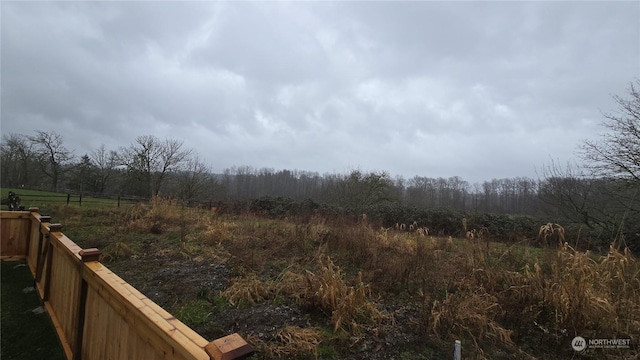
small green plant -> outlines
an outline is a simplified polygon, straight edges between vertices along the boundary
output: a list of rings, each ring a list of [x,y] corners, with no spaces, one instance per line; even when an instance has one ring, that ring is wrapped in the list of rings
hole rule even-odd
[[[336,360],[340,359],[340,357],[339,353],[333,345],[326,345],[320,344],[318,347],[317,352],[318,358],[330,360]]]
[[[177,318],[188,326],[193,327],[206,323],[210,319],[213,314],[212,307],[211,303],[203,299],[195,299],[183,305],[177,309],[174,313]]]

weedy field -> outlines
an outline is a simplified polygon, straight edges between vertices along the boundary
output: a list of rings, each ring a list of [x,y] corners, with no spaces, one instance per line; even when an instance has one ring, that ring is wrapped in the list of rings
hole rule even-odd
[[[357,220],[313,215],[274,219],[247,213],[223,213],[187,208],[168,200],[156,199],[152,205],[135,205],[119,208],[84,208],[51,204],[41,211],[64,225],[63,232],[82,247],[98,247],[103,253],[103,262],[130,283],[209,340],[237,331],[258,350],[257,359],[450,359],[454,340],[462,340],[464,359],[562,359],[576,356],[569,343],[576,336],[596,338],[632,337],[637,345],[640,329],[640,265],[629,251],[612,247],[604,255],[580,251],[568,245],[544,248],[497,243],[486,237],[467,239],[430,236],[426,230],[410,226],[386,229],[366,219]],[[638,358],[636,350],[600,349],[578,355],[584,358]]]

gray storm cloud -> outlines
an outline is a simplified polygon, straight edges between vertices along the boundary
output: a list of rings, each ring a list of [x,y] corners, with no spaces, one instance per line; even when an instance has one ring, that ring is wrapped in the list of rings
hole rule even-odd
[[[640,3],[634,2],[223,2],[1,2],[2,133],[32,134],[36,130],[55,131],[63,135],[66,145],[80,156],[103,144],[113,149],[130,144],[136,136],[150,134],[183,140],[217,171],[240,165],[337,173],[356,167],[404,176],[459,176],[473,182],[503,177],[530,176],[551,157],[570,160],[582,139],[598,137],[601,112],[616,109],[611,94],[624,95],[628,83],[640,75]]]

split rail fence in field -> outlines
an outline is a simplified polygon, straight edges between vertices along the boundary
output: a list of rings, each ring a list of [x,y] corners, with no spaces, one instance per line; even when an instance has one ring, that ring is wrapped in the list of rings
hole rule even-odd
[[[3,261],[25,259],[34,278],[37,289],[47,311],[50,316],[68,359],[203,359],[239,359],[252,355],[253,349],[237,333],[209,342],[145,296],[99,262],[100,252],[96,249],[82,249],[62,233],[60,224],[51,224],[51,217],[39,215],[37,207],[27,211],[0,211],[0,256]]]

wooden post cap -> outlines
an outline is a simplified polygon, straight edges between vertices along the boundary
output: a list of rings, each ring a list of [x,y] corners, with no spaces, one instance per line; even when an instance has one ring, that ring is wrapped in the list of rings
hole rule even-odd
[[[81,250],[78,254],[79,254],[83,263],[88,262],[99,261],[99,256],[100,258],[101,252],[96,248],[88,248],[90,249],[85,249]]]
[[[29,212],[38,212],[39,210],[39,208],[37,207],[30,207],[29,210]]]
[[[40,222],[45,223],[50,223],[52,218],[50,217],[52,216],[41,216],[40,218]]]
[[[205,350],[212,360],[231,360],[244,359],[254,354],[254,350],[239,334],[235,333],[215,340],[205,346]]]
[[[61,232],[63,225],[59,223],[55,223],[57,224],[52,224],[49,226],[50,232]]]

